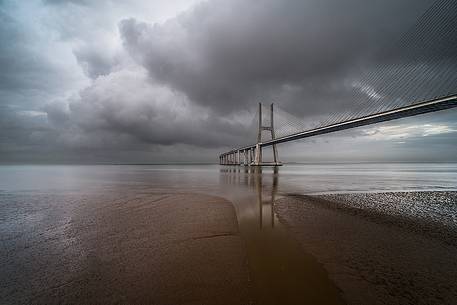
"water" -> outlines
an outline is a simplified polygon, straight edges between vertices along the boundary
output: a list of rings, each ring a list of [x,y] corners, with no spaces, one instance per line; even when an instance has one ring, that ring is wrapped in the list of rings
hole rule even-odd
[[[241,235],[245,239],[256,298],[260,304],[342,304],[338,290],[329,279],[325,270],[314,257],[304,252],[278,220],[272,208],[272,201],[286,194],[328,194],[398,191],[457,191],[457,164],[412,164],[322,164],[288,165],[277,168],[251,168],[210,165],[121,165],[71,166],[64,165],[46,166],[42,165],[0,166],[0,224],[5,240],[24,230],[25,226],[44,219],[52,211],[40,210],[39,217],[27,211],[32,208],[19,198],[41,194],[96,194],[102,196],[125,190],[140,192],[146,190],[173,192],[191,192],[204,193],[223,197],[233,202],[236,210]],[[10,203],[17,202],[17,207]]]
[[[87,189],[110,186],[146,185],[172,187],[188,187],[196,190],[216,188],[222,185],[227,180],[222,178],[236,169],[237,173],[243,167],[221,167],[217,165],[96,165],[89,166],[44,165],[17,165],[12,166],[0,166],[0,191],[19,191],[70,190]],[[278,169],[278,192],[287,193],[293,192],[307,194],[365,192],[400,191],[448,190],[453,191],[457,190],[457,163],[369,163],[365,164],[322,164],[284,165]],[[263,168],[264,178],[271,183],[272,168]]]

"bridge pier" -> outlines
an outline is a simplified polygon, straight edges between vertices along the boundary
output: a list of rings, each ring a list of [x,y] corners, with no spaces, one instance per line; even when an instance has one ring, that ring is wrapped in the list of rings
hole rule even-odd
[[[262,149],[259,142],[258,144],[257,142],[255,149],[255,158],[254,165],[260,165],[262,162]]]

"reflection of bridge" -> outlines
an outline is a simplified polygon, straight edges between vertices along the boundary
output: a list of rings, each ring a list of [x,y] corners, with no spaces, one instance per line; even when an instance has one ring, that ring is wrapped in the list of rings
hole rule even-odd
[[[246,146],[235,149],[220,155],[220,164],[227,165],[279,165],[277,149],[276,144],[282,143],[343,130],[393,120],[446,109],[452,108],[457,106],[457,95],[454,95],[423,102],[386,111],[348,120],[333,124],[312,129],[302,131],[280,137],[275,137],[273,104],[271,104],[270,113],[270,122],[269,126],[263,126],[262,121],[262,105],[259,103],[258,140],[256,144]],[[262,147],[273,146],[273,163],[262,163]],[[271,135],[271,139],[263,142],[261,140],[261,133],[265,130],[270,131]]]
[[[257,128],[248,128],[247,132],[257,130],[257,142],[227,151],[220,155],[220,164],[229,165],[280,165],[276,148],[277,144],[353,128],[456,107],[457,101],[457,0],[436,0],[418,19],[415,24],[398,39],[391,39],[395,42],[391,45],[379,46],[376,54],[367,54],[377,63],[364,65],[361,71],[352,71],[351,75],[342,75],[341,83],[328,84],[328,92],[336,92],[331,105],[324,105],[314,100],[303,108],[311,119],[312,110],[316,111],[314,117],[325,117],[324,121],[314,122],[309,119],[299,118],[289,114],[271,105],[268,117],[262,117],[262,104],[259,105]],[[273,149],[273,162],[265,163],[262,154],[262,149],[268,147]],[[296,84],[306,83],[306,79],[301,79],[299,75],[289,86],[289,80],[284,80],[285,87],[292,87]],[[268,140],[262,140],[262,134],[266,130],[269,134]],[[335,113],[326,113],[324,109],[330,109]],[[299,92],[304,86],[298,85]]]
[[[275,223],[274,202],[275,201],[278,191],[279,168],[275,167],[268,169],[266,174],[263,172],[262,167],[227,167],[220,170],[222,179],[224,184],[239,186],[240,185],[244,185],[255,191],[255,203],[257,206],[258,219],[256,224],[261,231],[267,227],[275,228]],[[251,201],[254,205],[254,200]]]

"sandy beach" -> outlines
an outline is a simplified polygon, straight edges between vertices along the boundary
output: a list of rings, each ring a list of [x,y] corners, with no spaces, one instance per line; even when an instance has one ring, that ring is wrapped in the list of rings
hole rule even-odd
[[[184,194],[153,192],[136,193],[118,192],[88,195],[72,194],[61,194],[37,193],[17,195],[2,194],[1,250],[0,269],[1,304],[211,304],[249,304],[251,299],[249,276],[244,242],[239,236],[235,211],[231,203],[218,197],[188,193]],[[15,215],[8,219],[6,215]]]
[[[312,196],[289,196],[275,201],[275,209],[281,222],[285,224],[306,251],[311,253],[326,267],[330,277],[342,291],[342,296],[348,304],[457,304],[457,260],[457,248],[455,242],[457,238],[456,223],[453,214],[441,215],[446,209],[437,205],[452,209],[456,208],[456,192],[422,192],[404,193],[347,194]]]
[[[214,166],[174,166],[35,166],[3,167],[0,176],[0,304],[282,304],[455,304],[457,299],[457,243],[457,192],[451,190],[457,180],[457,167],[431,165],[423,172],[424,165],[392,165],[396,171],[385,170],[385,165],[341,166],[338,171],[333,166],[283,166],[280,171],[265,168],[262,172]],[[442,191],[388,192],[366,191],[382,185],[388,189],[407,188],[437,189],[438,182]],[[398,177],[392,180],[393,171]]]

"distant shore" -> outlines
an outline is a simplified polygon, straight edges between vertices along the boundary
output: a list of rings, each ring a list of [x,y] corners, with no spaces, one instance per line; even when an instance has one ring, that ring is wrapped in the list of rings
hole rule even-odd
[[[452,218],[455,213],[445,214],[446,209],[454,211],[457,205],[457,192],[421,192],[409,193],[346,194],[315,196],[288,196],[275,201],[275,209],[281,222],[285,224],[306,251],[314,255],[324,265],[333,281],[343,292],[343,298],[350,304],[457,304],[457,242],[456,220]]]

